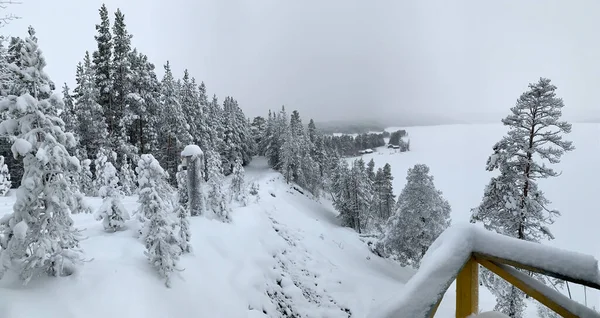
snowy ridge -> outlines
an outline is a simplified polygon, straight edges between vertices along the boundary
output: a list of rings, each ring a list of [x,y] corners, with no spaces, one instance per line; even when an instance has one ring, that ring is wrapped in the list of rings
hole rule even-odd
[[[172,288],[168,290],[144,256],[144,245],[136,238],[138,225],[135,219],[125,222],[125,230],[114,233],[105,232],[101,223],[88,214],[74,215],[75,224],[88,238],[81,243],[88,261],[73,276],[57,279],[41,277],[23,287],[14,273],[10,271],[0,283],[0,318],[76,318],[80,317],[93,318],[120,317],[137,318],[185,318],[199,315],[209,317],[366,317],[371,310],[387,297],[398,292],[413,272],[374,256],[354,231],[339,226],[332,209],[301,194],[285,183],[280,175],[265,167],[264,161],[256,160],[246,170],[247,181],[259,184],[258,203],[255,196],[250,196],[248,207],[234,207],[230,224],[203,217],[194,217],[190,219],[192,253],[183,255],[171,279]],[[0,214],[10,211],[14,196],[0,200]],[[127,210],[132,212],[137,208],[136,197],[127,197],[122,201]],[[101,204],[101,198],[85,198],[96,210]]]
[[[600,284],[600,276],[598,268],[598,262],[594,257],[540,244],[525,241],[493,233],[471,224],[458,224],[449,228],[431,245],[424,257],[419,271],[412,277],[401,294],[386,301],[380,310],[369,317],[425,317],[437,302],[442,297],[472,253],[478,253],[496,257],[534,267],[552,273],[597,284]],[[597,317],[592,310],[574,302],[566,304],[583,313],[589,313],[584,317]],[[557,292],[552,290],[550,294],[556,296]]]

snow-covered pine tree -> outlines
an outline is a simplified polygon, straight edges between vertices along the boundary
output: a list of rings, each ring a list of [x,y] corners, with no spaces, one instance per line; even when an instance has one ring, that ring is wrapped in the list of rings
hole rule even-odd
[[[560,120],[562,115],[563,101],[555,95],[556,86],[552,85],[549,79],[541,78],[538,82],[529,84],[529,89],[520,96],[510,114],[501,121],[510,128],[507,135],[494,145],[494,153],[488,158],[486,170],[490,171],[499,170],[499,175],[491,179],[484,191],[484,196],[480,205],[472,210],[471,222],[480,222],[489,230],[528,241],[538,242],[545,238],[552,240],[553,236],[548,227],[560,213],[549,208],[550,202],[539,189],[537,180],[552,177],[556,177],[560,174],[544,164],[543,160],[553,164],[559,163],[563,154],[574,149],[571,142],[563,140],[563,135],[571,132],[571,124]],[[524,295],[521,291],[501,280],[495,279],[490,271],[481,271],[482,283],[490,289],[497,299],[496,311],[500,311],[512,317],[521,317],[525,308]],[[547,283],[545,276],[536,275],[537,278]]]
[[[0,196],[6,196],[12,185],[11,178],[8,168],[8,167],[5,163],[4,156],[0,156]]]
[[[65,83],[63,87],[63,92],[62,90],[63,97],[63,101],[65,105],[65,109],[61,112],[60,117],[64,121],[65,125],[65,131],[73,133],[76,137],[77,140],[79,136],[79,126],[73,97],[70,92],[68,85]]]
[[[184,209],[188,209],[189,197],[188,193],[187,180],[187,170],[184,169],[183,165],[178,165],[178,170],[176,175],[177,183],[177,189],[178,201],[179,205],[183,207]]]
[[[391,171],[391,166],[388,162],[383,166],[381,181],[379,192],[379,197],[381,201],[381,216],[382,220],[386,221],[392,215],[395,204],[395,196],[393,192],[393,186],[392,182],[394,178]]]
[[[93,183],[94,192],[93,196],[98,196],[101,188],[108,183],[107,178],[104,174],[106,170],[105,167],[108,161],[108,157],[105,149],[100,149],[96,155],[96,159],[94,161],[94,169],[95,173]]]
[[[175,212],[177,216],[178,220],[178,235],[179,233],[178,241],[180,249],[184,253],[189,253],[193,250],[190,244],[191,234],[189,219],[189,214],[186,208],[178,204],[176,206]]]
[[[334,207],[340,212],[339,217],[342,221],[342,225],[353,228],[360,233],[368,229],[371,224],[371,217],[370,207],[372,192],[372,185],[368,179],[364,162],[362,159],[357,159],[352,164],[351,169],[348,169],[347,165],[344,161],[340,161],[334,172],[332,189],[334,200]]]
[[[228,206],[225,192],[223,188],[223,177],[220,156],[216,151],[209,151],[207,154],[208,176],[208,187],[209,187],[207,207],[212,210],[212,211],[218,219],[224,222],[230,222],[230,207]]]
[[[129,159],[127,155],[123,155],[121,164],[120,173],[120,178],[119,178],[121,186],[121,190],[125,196],[130,196],[137,192],[137,178],[135,172],[130,163]]]
[[[418,164],[408,170],[407,181],[397,200],[396,210],[387,222],[385,232],[381,241],[385,253],[397,259],[404,266],[408,265],[418,267],[422,258],[429,247],[433,242],[450,224],[450,215],[451,209],[449,203],[442,197],[442,193],[435,188],[429,167],[423,164]]]
[[[233,170],[233,174],[230,186],[230,194],[232,199],[238,202],[244,206],[246,206],[248,202],[248,196],[245,179],[244,173],[244,169],[242,165],[242,159],[238,157],[235,161]]]
[[[129,134],[129,142],[134,146],[138,153],[158,153],[158,133],[160,110],[160,84],[154,71],[155,66],[149,62],[147,56],[139,53],[134,49],[130,55],[132,73],[131,78],[132,91],[127,97],[127,102],[129,113],[134,119]]]
[[[173,209],[169,196],[172,192],[167,181],[168,174],[163,169],[155,158],[149,154],[142,154],[135,171],[138,173],[139,195],[138,201],[140,206],[137,212],[144,225],[142,232],[142,236],[146,249],[145,254],[150,262],[158,272],[161,277],[165,278],[165,285],[170,288],[170,274],[175,270],[181,251],[179,244],[180,242],[175,229],[175,215],[172,214]]]
[[[373,158],[371,158],[371,159],[367,164],[367,174],[369,178],[370,181],[373,182],[375,181],[375,163]]]
[[[169,61],[164,65],[165,73],[161,83],[161,125],[159,131],[159,138],[162,148],[160,152],[161,156],[160,158],[166,170],[171,176],[169,180],[171,184],[176,184],[176,171],[178,163],[180,159],[180,152],[184,145],[191,144],[192,137],[189,133],[189,125],[187,125],[180,102],[177,85],[172,73]]]
[[[184,70],[184,75],[182,79],[180,94],[181,104],[181,108],[186,122],[189,126],[189,132],[192,137],[192,141],[197,145],[200,138],[199,128],[197,124],[198,123],[198,119],[202,117],[201,106],[198,97],[196,84],[190,77],[188,70]]]
[[[112,81],[113,88],[111,106],[113,110],[115,118],[115,131],[113,135],[115,139],[113,142],[121,155],[126,155],[130,157],[136,152],[129,142],[129,130],[135,118],[133,111],[129,107],[127,101],[129,93],[132,91],[132,85],[131,78],[132,74],[131,65],[131,41],[132,35],[127,31],[124,14],[118,8],[115,13],[115,18],[113,26],[113,52],[111,65]]]
[[[256,116],[253,120],[251,124],[251,135],[254,141],[255,147],[255,154],[259,155],[264,156],[264,151],[262,147],[263,143],[262,139],[265,133],[267,126],[267,122],[264,117],[260,116]]]
[[[103,203],[97,211],[95,217],[99,221],[103,220],[103,225],[105,230],[114,232],[123,228],[126,221],[130,219],[129,214],[121,202],[122,196],[116,169],[110,162],[106,162],[103,166],[104,170],[102,174],[103,179],[103,185],[100,187],[99,192],[100,197],[103,198]]]
[[[97,102],[100,93],[95,81],[95,75],[89,52],[85,52],[84,62],[78,65],[76,76],[77,85],[74,91],[74,101],[77,111],[77,115],[79,138],[79,144],[88,158],[96,158],[100,149],[108,146],[108,134],[107,125],[104,118],[102,106]]]
[[[93,52],[93,65],[94,83],[97,90],[98,94],[94,100],[102,107],[104,116],[106,121],[108,134],[112,137],[115,132],[118,132],[117,121],[113,104],[113,70],[114,70],[112,57],[113,47],[113,42],[108,11],[104,3],[99,10],[100,20],[100,24],[96,25],[97,35],[94,36],[97,43],[97,50]]]
[[[93,175],[91,171],[91,165],[92,161],[88,159],[84,159],[86,160],[81,161],[80,182],[80,191],[84,194],[88,196],[94,196],[95,190],[93,180]]]
[[[64,133],[64,123],[58,116],[58,111],[65,106],[60,97],[52,91],[53,85],[44,71],[46,63],[38,46],[34,30],[30,27],[28,36],[23,43],[20,66],[14,70],[19,72],[26,91],[19,96],[11,95],[0,101],[0,111],[9,112],[11,117],[0,124],[0,133],[10,135],[13,142],[12,150],[14,155],[23,157],[24,173],[21,185],[17,190],[17,197],[12,213],[4,217],[0,226],[4,238],[0,243],[0,278],[9,266],[18,264],[20,277],[26,284],[33,276],[44,272],[53,276],[66,276],[73,273],[77,264],[82,261],[78,232],[73,226],[71,215],[77,207],[73,206],[72,192],[66,176],[79,170],[78,160],[68,154],[67,147],[76,144],[72,133]]]
[[[173,188],[167,183],[168,174],[160,165],[156,159],[150,154],[144,154],[140,157],[136,171],[138,178],[138,202],[140,205],[138,210],[134,213],[138,215],[138,219],[142,224],[147,225],[147,220],[149,220],[158,208],[172,210],[172,198]]]

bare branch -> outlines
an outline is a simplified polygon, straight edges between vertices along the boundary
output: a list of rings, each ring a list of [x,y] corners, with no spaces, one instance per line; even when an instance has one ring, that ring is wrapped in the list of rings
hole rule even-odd
[[[0,17],[0,28],[5,26],[10,23],[10,21],[16,20],[22,18],[17,16],[13,14],[8,14],[3,17]],[[9,0],[0,0],[0,9],[5,9],[10,5],[18,4],[22,4],[22,2]]]

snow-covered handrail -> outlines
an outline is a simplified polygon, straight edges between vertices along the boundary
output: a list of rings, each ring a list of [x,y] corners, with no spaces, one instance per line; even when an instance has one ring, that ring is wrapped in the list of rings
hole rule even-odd
[[[597,260],[591,256],[513,238],[487,231],[475,225],[453,225],[443,233],[430,247],[422,260],[419,270],[407,283],[402,293],[380,306],[381,310],[371,316],[372,318],[403,317],[433,317],[444,294],[455,279],[457,280],[457,317],[465,317],[477,311],[478,293],[478,266],[482,265],[565,317],[600,317],[598,313],[574,301],[514,269],[510,266],[533,271],[600,290],[600,274]]]

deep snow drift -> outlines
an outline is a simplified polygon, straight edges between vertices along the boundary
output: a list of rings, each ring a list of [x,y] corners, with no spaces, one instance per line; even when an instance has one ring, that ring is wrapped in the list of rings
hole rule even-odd
[[[191,217],[193,254],[183,255],[179,264],[181,271],[172,275],[172,289],[167,289],[145,258],[143,244],[136,239],[136,220],[127,221],[127,230],[114,233],[105,232],[101,222],[95,221],[92,215],[74,215],[76,225],[88,238],[81,243],[89,260],[74,276],[63,278],[40,278],[23,287],[11,272],[0,283],[0,318],[65,318],[76,317],[95,318],[118,317],[144,318],[233,317],[280,317],[282,312],[304,317],[366,317],[388,299],[398,295],[414,271],[400,267],[371,254],[355,232],[339,226],[329,201],[318,203],[291,189],[277,173],[267,168],[264,159],[258,157],[246,171],[247,185],[256,182],[259,186],[259,200],[250,195],[248,207],[234,207],[231,224],[227,224],[201,217]],[[394,194],[398,194],[404,185],[407,169],[417,163],[429,164],[437,186],[452,206],[454,223],[468,222],[470,208],[478,204],[491,174],[484,169],[493,144],[507,131],[500,124],[417,127],[407,128],[411,142],[411,152],[401,153],[385,148],[376,149],[376,153],[362,156],[366,161],[375,157],[376,168],[390,162],[394,176]],[[597,156],[600,152],[600,124],[573,124],[573,133],[566,138],[574,141],[575,151],[565,155],[559,169],[565,171],[559,178],[541,182],[541,188],[563,215],[552,228],[557,239],[546,244],[600,257],[597,209],[597,189],[594,185],[600,173]],[[451,286],[435,317],[454,317],[454,286]],[[493,310],[494,299],[482,289],[480,311]],[[0,217],[11,210],[15,197],[2,197],[0,201]],[[571,285],[574,300],[584,303],[583,288]],[[137,209],[136,197],[127,197],[123,203],[130,213]],[[588,306],[598,306],[598,295],[587,289]],[[97,209],[101,203],[100,198],[85,198]],[[534,306],[529,306],[529,317],[537,317]]]

